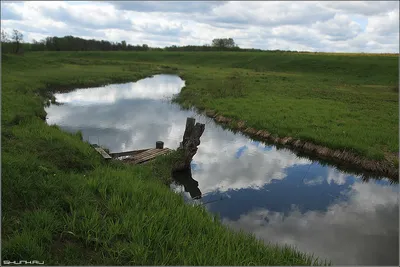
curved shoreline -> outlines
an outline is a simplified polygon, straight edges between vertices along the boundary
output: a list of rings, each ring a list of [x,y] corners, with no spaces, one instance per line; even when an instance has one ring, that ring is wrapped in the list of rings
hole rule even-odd
[[[354,172],[366,174],[367,177],[373,176],[388,177],[398,183],[399,177],[399,169],[391,163],[387,161],[381,161],[368,159],[345,150],[332,149],[326,146],[318,145],[308,141],[303,141],[297,138],[287,137],[276,137],[266,130],[261,130],[250,127],[247,127],[244,121],[236,120],[221,115],[212,110],[207,110],[202,112],[202,113],[216,122],[225,126],[233,130],[235,130],[252,137],[259,139],[268,143],[288,148],[300,153],[308,154],[312,154],[312,158],[317,157],[317,160],[323,160],[332,161],[339,169],[350,170],[350,172]]]

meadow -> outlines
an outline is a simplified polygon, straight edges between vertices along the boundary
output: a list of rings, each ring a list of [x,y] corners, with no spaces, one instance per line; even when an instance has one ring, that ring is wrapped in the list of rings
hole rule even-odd
[[[40,53],[20,55],[2,55],[2,154],[2,261],[37,260],[49,265],[307,265],[328,263],[313,256],[302,253],[291,247],[265,244],[248,234],[231,231],[201,207],[193,207],[185,204],[181,196],[170,191],[167,185],[170,179],[170,169],[174,161],[174,154],[160,158],[150,164],[138,166],[131,166],[116,162],[107,163],[83,140],[80,133],[73,134],[64,132],[57,127],[46,125],[44,107],[52,98],[53,92],[65,92],[77,87],[87,87],[113,83],[133,81],[158,73],[175,73],[183,71],[179,66],[135,59],[136,55],[115,53],[115,58],[109,58],[113,53],[94,56],[90,53]]]
[[[176,100],[184,106],[194,106],[200,109],[211,110],[221,115],[234,119],[245,121],[248,126],[261,130],[265,129],[277,136],[289,136],[333,148],[348,150],[369,159],[391,161],[397,166],[396,157],[392,156],[398,152],[398,92],[399,88],[398,73],[398,56],[394,55],[332,54],[317,54],[278,52],[153,52],[134,53],[116,52],[111,53],[97,52],[63,52],[58,55],[60,59],[68,57],[71,63],[80,65],[91,64],[116,64],[149,64],[163,64],[166,71],[171,71],[180,75],[186,80],[186,86]],[[52,53],[44,53],[44,58],[55,58]]]
[[[89,144],[82,142],[80,134],[65,133],[56,126],[48,126],[45,121],[44,105],[51,99],[54,92],[65,92],[74,88],[133,81],[159,73],[172,73],[180,75],[186,82],[186,86],[175,100],[184,107],[193,107],[241,122],[257,130],[268,130],[273,136],[297,138],[330,148],[347,151],[398,170],[398,56],[288,53],[274,52],[125,52],[31,52],[24,55],[2,55],[2,260],[37,259],[56,265],[243,265],[305,265],[326,263],[315,257],[298,252],[294,248],[265,245],[249,234],[232,232],[202,208],[187,206],[179,195],[172,193],[166,185],[170,178],[170,169],[174,156],[163,157],[148,165],[131,166],[115,163],[105,163]]]

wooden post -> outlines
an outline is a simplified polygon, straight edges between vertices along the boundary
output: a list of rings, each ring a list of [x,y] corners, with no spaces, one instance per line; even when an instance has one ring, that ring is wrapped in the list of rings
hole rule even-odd
[[[186,123],[185,130],[183,138],[182,145],[185,146],[185,145],[190,138],[192,134],[193,130],[195,126],[195,119],[190,117],[188,117]]]
[[[156,144],[156,148],[159,149],[163,149],[164,147],[164,143],[161,141],[157,141]]]
[[[205,124],[197,123],[195,124],[195,118],[187,118],[185,131],[184,134],[183,139],[178,149],[182,153],[182,157],[179,162],[177,162],[173,170],[173,171],[177,171],[181,170],[190,169],[190,164],[194,155],[196,154],[198,148],[197,147],[200,143],[200,138],[203,133],[205,129]]]

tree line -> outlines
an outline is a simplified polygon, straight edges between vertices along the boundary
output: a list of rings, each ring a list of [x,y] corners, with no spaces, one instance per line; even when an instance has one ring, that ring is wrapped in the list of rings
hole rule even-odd
[[[117,51],[121,50],[134,51],[146,51],[150,49],[147,44],[137,45],[131,45],[126,43],[126,41],[117,42],[113,42],[102,40],[96,40],[92,39],[88,40],[81,38],[72,36],[56,37],[47,37],[41,41],[32,40],[32,42],[23,42],[23,34],[16,30],[15,29],[11,35],[2,30],[1,37],[2,51],[7,53],[8,52],[18,53],[26,51]]]
[[[23,34],[17,30],[13,30],[12,34],[9,34],[2,30],[1,35],[2,53],[16,53],[18,54],[29,51],[146,51],[150,50],[167,51],[263,51],[259,49],[243,49],[238,46],[232,38],[217,38],[212,40],[211,44],[202,45],[172,46],[162,48],[154,47],[150,47],[146,44],[136,45],[127,44],[127,41],[116,42],[112,42],[104,40],[85,39],[78,37],[71,36],[57,37],[47,37],[39,41],[25,42],[23,40]]]

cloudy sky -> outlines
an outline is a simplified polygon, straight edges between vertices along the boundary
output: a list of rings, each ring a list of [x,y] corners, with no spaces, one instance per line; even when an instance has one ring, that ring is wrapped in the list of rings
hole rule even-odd
[[[334,52],[399,52],[399,3],[395,1],[336,1],[332,2],[322,1],[307,2],[273,1],[258,2],[241,1],[155,2],[148,1],[100,2],[79,1],[74,2],[36,1],[1,1],[1,28],[8,32],[16,28],[24,34],[25,40],[39,40],[47,36],[60,36],[71,35],[88,38],[118,41],[126,40],[130,44],[145,44],[161,47],[173,45],[196,45],[209,44],[213,38],[232,37],[240,47],[268,49],[319,51]]]

